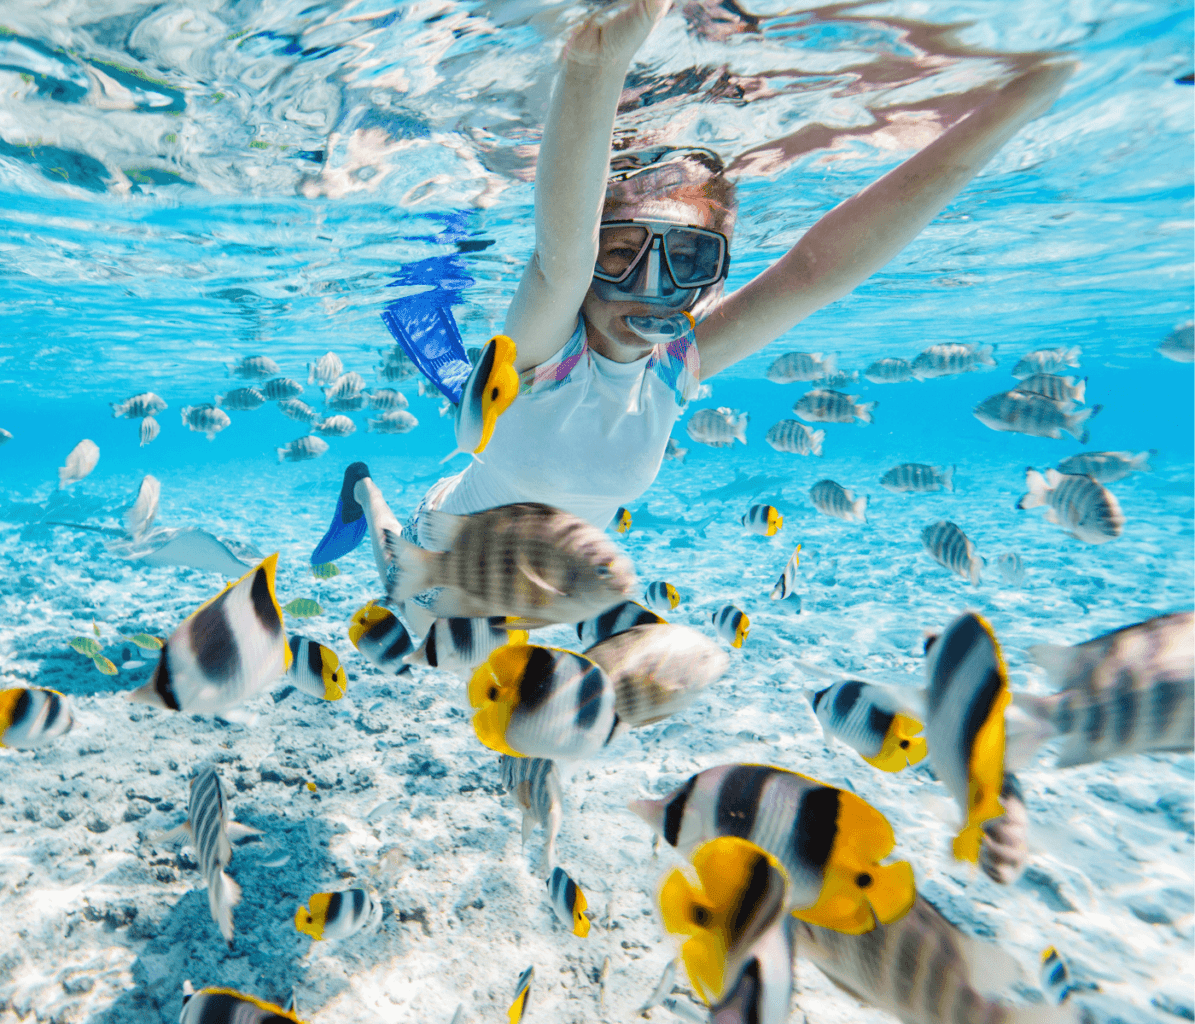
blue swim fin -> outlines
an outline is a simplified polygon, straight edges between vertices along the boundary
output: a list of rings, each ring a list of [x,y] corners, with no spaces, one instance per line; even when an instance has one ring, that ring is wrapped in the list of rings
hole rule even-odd
[[[336,561],[356,548],[362,541],[367,531],[367,523],[362,506],[354,498],[355,483],[371,475],[365,462],[355,462],[346,469],[341,490],[331,524],[311,556],[311,564],[317,565]]]

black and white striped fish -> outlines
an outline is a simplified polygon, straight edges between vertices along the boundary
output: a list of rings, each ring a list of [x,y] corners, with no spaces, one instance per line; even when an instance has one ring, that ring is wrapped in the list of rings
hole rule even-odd
[[[227,363],[229,375],[254,380],[262,380],[280,374],[280,369],[276,362],[268,357],[259,355],[257,356],[244,357],[236,363]]]
[[[309,434],[293,440],[284,447],[275,448],[278,464],[286,461],[295,462],[312,460],[321,456],[327,452],[329,447],[326,441],[319,437]]]
[[[330,385],[324,389],[325,401],[330,404],[336,401],[358,396],[362,396],[362,405],[366,399],[362,395],[366,385],[365,379],[353,370],[342,374]]]
[[[771,426],[765,436],[765,441],[775,450],[788,453],[803,455],[821,456],[825,437],[825,430],[811,430],[799,421],[786,419]]]
[[[1046,373],[1030,375],[1021,380],[1017,387],[1018,391],[1039,394],[1051,399],[1063,402],[1069,401],[1084,405],[1087,377],[1082,378],[1076,383],[1075,378],[1068,376],[1064,377]]]
[[[982,569],[986,563],[976,552],[974,544],[958,526],[950,521],[939,521],[923,528],[920,535],[923,546],[927,553],[943,567],[976,585],[980,582]]]
[[[865,523],[867,506],[869,500],[867,496],[856,499],[854,492],[829,479],[824,479],[812,486],[809,493],[812,504],[822,514],[848,521]]]
[[[418,427],[418,419],[406,409],[394,409],[382,413],[378,417],[367,420],[366,431],[381,434],[406,434]]]
[[[404,657],[407,665],[423,665],[448,671],[461,671],[472,670],[485,661],[493,651],[507,644],[526,644],[529,638],[528,631],[510,628],[506,617],[497,616],[488,618],[437,618],[432,624],[419,647]]]
[[[1051,683],[1061,690],[1046,699],[1018,693],[1015,703],[1065,739],[1057,764],[1063,768],[1134,753],[1173,750],[1191,750],[1195,745],[1195,635],[1192,612],[1181,612],[1130,625],[1074,646],[1039,645],[1029,648],[1030,657],[1047,671]]]
[[[317,384],[330,385],[338,379],[343,372],[343,364],[341,359],[334,353],[330,351],[313,363],[307,363],[308,375],[308,384]]]
[[[557,866],[552,871],[546,881],[550,902],[557,919],[576,936],[583,937],[588,935],[591,923],[585,913],[587,902],[582,890],[569,875]]]
[[[996,366],[993,356],[995,346],[963,343],[943,343],[930,346],[915,357],[910,368],[912,376],[919,380],[955,375]]]
[[[482,349],[464,384],[455,411],[454,431],[457,444],[456,452],[480,453],[487,447],[498,419],[515,400],[519,392],[519,376],[514,367],[517,351],[515,341],[504,335],[496,335],[490,339]]]
[[[0,746],[15,749],[29,749],[42,746],[65,734],[74,726],[70,700],[58,691],[40,687],[6,689],[0,692]]]
[[[808,422],[853,423],[856,419],[865,424],[873,423],[872,412],[879,402],[858,403],[856,395],[849,395],[830,389],[814,389],[802,396],[793,406],[794,414]]]
[[[410,666],[404,659],[414,651],[414,644],[405,626],[391,611],[371,601],[353,614],[349,629],[349,639],[364,657],[379,668],[397,675],[410,672]]]
[[[999,797],[1005,811],[1002,815],[984,822],[978,865],[996,884],[1009,885],[1017,881],[1023,872],[1028,858],[1028,836],[1029,820],[1023,794],[1016,778],[1010,771],[1005,773]]]
[[[1085,452],[1063,459],[1058,463],[1057,470],[1061,473],[1069,475],[1087,475],[1100,484],[1116,482],[1127,477],[1135,472],[1152,472],[1152,468],[1149,464],[1149,458],[1158,454],[1156,448],[1134,454],[1130,451]]]
[[[1101,410],[1102,406],[1097,405],[1073,413],[1073,403],[1056,401],[1037,394],[1012,390],[991,396],[974,408],[973,413],[985,426],[997,431],[1022,433],[1032,436],[1060,439],[1064,430],[1084,445],[1089,440],[1089,431],[1085,422]]]
[[[1000,572],[1005,581],[1011,585],[1018,586],[1024,581],[1026,571],[1023,560],[1018,552],[1007,552],[999,556],[997,563]]]
[[[725,407],[714,409],[700,409],[686,422],[686,432],[692,440],[714,447],[732,447],[736,439],[746,445],[746,430],[750,414]]]
[[[221,409],[209,403],[203,403],[196,406],[185,406],[180,410],[182,424],[194,432],[204,433],[209,441],[213,439],[217,433],[227,428],[231,423],[230,417]]]
[[[325,406],[327,410],[338,413],[354,412],[362,410],[368,401],[365,392],[355,392],[325,399]],[[403,410],[394,410],[395,413]]]
[[[264,691],[291,666],[291,654],[274,588],[278,554],[274,553],[201,607],[174,630],[161,650],[158,664],[150,681],[128,695],[130,700],[172,710],[203,713],[222,713]]]
[[[831,736],[837,737],[857,751],[869,764],[883,771],[897,772],[924,759],[927,753],[922,723],[915,719],[892,691],[859,680],[843,679],[819,691],[806,690],[805,694],[822,728],[827,742]]]
[[[382,920],[383,910],[381,902],[367,890],[354,888],[342,891],[314,894],[308,901],[308,905],[299,907],[294,918],[295,927],[301,933],[309,935],[316,941],[345,939],[359,931],[375,929]]]
[[[930,493],[942,490],[954,492],[953,475],[956,467],[952,466],[942,469],[928,464],[906,463],[893,467],[881,477],[880,482],[886,489],[898,493],[910,492],[921,493]]]
[[[786,915],[770,928],[750,947],[737,971],[737,980],[728,980],[726,995],[710,1007],[709,1024],[785,1024],[789,1021],[794,977],[794,946],[797,923],[790,915]]]
[[[1082,351],[1079,346],[1069,347],[1062,346],[1057,348],[1036,350],[1021,358],[1012,370],[1012,376],[1021,379],[1037,374],[1053,373],[1064,367],[1078,367]]]
[[[310,425],[320,418],[320,413],[315,409],[298,398],[287,398],[277,402],[278,410],[287,418]]]
[[[332,701],[341,699],[346,693],[346,674],[336,653],[328,647],[302,636],[294,635],[289,641],[292,660],[288,675],[296,687],[306,693],[319,699]]]
[[[323,437],[341,437],[348,436],[356,432],[356,426],[352,419],[346,416],[337,414],[326,418],[312,424],[312,430]]]
[[[257,386],[267,400],[279,402],[288,399],[294,398],[303,393],[303,386],[298,382],[292,379],[283,377],[275,377]]]
[[[229,988],[209,987],[196,992],[189,981],[185,981],[183,989],[183,1005],[178,1024],[293,1024],[303,1024],[298,1017],[293,994],[288,1009]]]
[[[534,975],[534,965],[525,969],[520,975],[516,983],[514,999],[507,1012],[510,1024],[520,1024],[527,1010],[531,985]]]
[[[764,374],[768,380],[777,383],[807,382],[817,380],[835,373],[837,369],[837,357],[834,353],[826,356],[821,353],[788,352],[775,359]]]
[[[215,396],[215,406],[236,411],[252,411],[265,404],[266,398],[257,387],[247,387],[234,390],[225,394],[219,394]]]
[[[261,833],[257,830],[231,820],[220,778],[212,764],[206,763],[198,768],[190,786],[187,821],[159,837],[159,842],[167,842],[186,837],[195,851],[200,873],[207,883],[209,904],[212,917],[226,941],[231,945],[234,932],[233,909],[241,899],[241,888],[224,871],[232,857],[231,839]]]
[[[405,409],[409,407],[409,401],[403,393],[393,389],[376,389],[366,392],[371,409],[386,411],[396,409]]]
[[[740,520],[742,526],[752,533],[769,537],[773,536],[783,527],[783,516],[774,506],[762,504],[755,504],[750,507]]]
[[[796,576],[799,568],[800,554],[802,545],[798,543],[770,594],[771,600],[783,600],[793,595]]]
[[[890,357],[880,359],[873,362],[864,370],[863,377],[873,383],[892,383],[905,382],[913,378],[912,366],[908,360]]]
[[[718,635],[736,648],[741,648],[749,633],[750,623],[749,617],[734,605],[728,604],[712,613],[711,620]]]
[[[1015,507],[1022,510],[1047,505],[1046,519],[1062,527],[1078,539],[1091,544],[1103,544],[1122,535],[1125,518],[1118,501],[1111,492],[1088,476],[1063,474],[1049,468],[1044,475],[1029,467],[1026,471],[1027,492],[1018,501]]]
[[[144,447],[156,439],[160,432],[160,425],[156,419],[152,416],[148,416],[142,419],[139,430],[139,436],[140,446]]]
[[[121,403],[111,403],[113,418],[143,418],[151,416],[167,408],[167,403],[153,392],[147,392],[130,397]]]
[[[644,604],[650,609],[657,612],[667,612],[676,609],[680,602],[679,593],[673,585],[665,581],[654,581],[645,589]]]
[[[576,628],[578,637],[583,647],[590,647],[599,642],[637,626],[655,623],[665,623],[664,619],[653,611],[633,601],[624,601],[608,609],[599,615],[577,624]],[[653,584],[647,589],[650,595],[651,587],[662,586],[671,589],[670,584]]]
[[[562,821],[562,794],[559,773],[553,760],[529,757],[517,757],[504,754],[499,757],[499,771],[504,790],[512,794],[523,815],[522,826],[522,842],[525,846],[536,823],[543,827],[545,835],[543,862],[550,871],[555,865],[555,843]]]

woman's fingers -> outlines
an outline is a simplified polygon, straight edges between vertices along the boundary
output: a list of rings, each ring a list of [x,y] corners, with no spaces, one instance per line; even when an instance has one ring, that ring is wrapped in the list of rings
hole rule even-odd
[[[580,63],[596,65],[621,63],[628,64],[636,51],[669,8],[671,0],[617,0],[617,2],[590,16],[575,29],[564,51],[564,59]]]

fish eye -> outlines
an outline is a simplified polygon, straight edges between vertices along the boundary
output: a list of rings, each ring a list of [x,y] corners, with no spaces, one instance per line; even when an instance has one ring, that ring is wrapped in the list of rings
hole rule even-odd
[[[498,688],[495,686],[491,686],[487,692],[487,698],[492,701],[497,699],[499,692]]]
[[[903,749],[908,749],[909,745],[909,740],[901,740],[899,745]]]
[[[496,401],[499,396],[499,388],[495,387],[491,391],[491,401]]]
[[[694,921],[698,926],[707,927],[711,919],[711,915],[707,909],[700,906],[694,907],[693,916]]]
[[[865,888],[871,885],[873,880],[870,874],[864,872],[857,875],[855,880],[856,884],[859,888]]]

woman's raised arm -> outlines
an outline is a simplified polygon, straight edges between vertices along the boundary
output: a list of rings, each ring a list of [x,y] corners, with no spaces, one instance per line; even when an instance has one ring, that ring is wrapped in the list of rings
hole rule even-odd
[[[1017,77],[987,101],[914,156],[822,217],[782,259],[722,301],[696,329],[703,380],[768,344],[820,308],[844,296],[900,252],[942,210],[1020,128],[1049,109],[1074,68],[1070,63],[1040,66]]]
[[[581,23],[567,43],[553,90],[538,157],[535,184],[535,248],[507,314],[504,332],[517,343],[516,369],[521,371],[537,365],[562,347],[575,329],[577,315],[592,279],[597,250],[597,235],[606,189],[614,121],[627,70],[636,51],[668,8],[669,0],[622,0]]]

